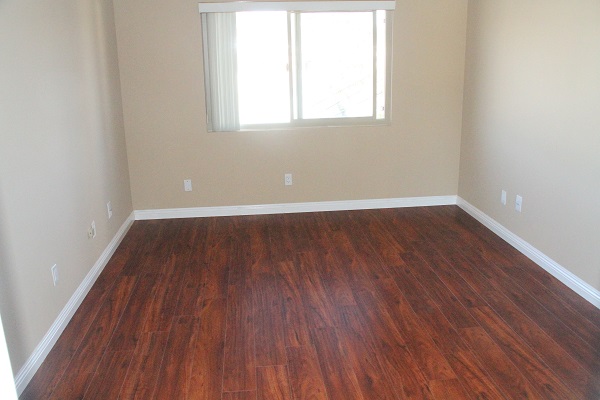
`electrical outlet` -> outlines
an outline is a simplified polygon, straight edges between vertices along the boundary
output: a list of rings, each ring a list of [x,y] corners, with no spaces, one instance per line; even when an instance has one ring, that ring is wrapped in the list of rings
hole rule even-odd
[[[58,280],[59,279],[58,270],[57,264],[54,264],[51,268],[51,272],[54,286],[57,286]]]
[[[96,237],[96,228],[95,221],[92,221],[92,222],[89,228],[88,229],[88,238],[91,239]]]
[[[107,211],[108,219],[110,219],[111,218],[113,213],[112,210],[112,206],[110,200],[107,204]]]
[[[184,180],[184,191],[189,192],[193,191],[192,190],[192,183],[191,179],[188,179]]]
[[[504,207],[507,203],[507,194],[505,190],[502,190],[501,195],[501,202],[503,206],[504,204]]]
[[[521,196],[519,195],[516,196],[515,205],[515,210],[519,212],[523,211],[522,210],[522,202],[523,200]]]
[[[292,175],[291,173],[286,173],[284,176],[284,184],[287,186],[291,186],[293,184]]]

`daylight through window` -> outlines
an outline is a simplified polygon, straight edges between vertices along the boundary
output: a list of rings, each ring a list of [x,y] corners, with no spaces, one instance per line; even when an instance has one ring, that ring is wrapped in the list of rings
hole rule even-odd
[[[202,13],[206,93],[209,131],[234,131],[246,129],[264,129],[303,126],[336,126],[385,123],[388,118],[391,54],[391,25],[389,10],[393,9],[393,2],[385,1],[266,3],[202,3],[199,8]],[[376,3],[379,9],[372,9]]]

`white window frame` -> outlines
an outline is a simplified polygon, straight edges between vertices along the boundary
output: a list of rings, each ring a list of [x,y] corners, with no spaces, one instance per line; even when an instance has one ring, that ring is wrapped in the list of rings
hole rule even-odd
[[[275,129],[279,130],[306,127],[325,127],[379,125],[390,124],[391,118],[392,32],[391,13],[395,8],[395,1],[320,1],[298,2],[255,2],[251,1],[212,3],[199,3],[199,10],[202,16],[204,55],[204,62],[207,63],[207,44],[206,13],[230,13],[245,11],[288,11],[288,27],[291,26],[289,19],[294,17],[299,18],[301,12],[346,12],[357,11],[361,12],[382,10],[386,12],[386,73],[385,96],[385,117],[378,119],[376,115],[376,96],[377,86],[375,81],[376,47],[377,40],[375,23],[373,58],[374,73],[373,92],[373,115],[368,117],[319,118],[315,119],[302,119],[300,109],[297,118],[293,118],[294,113],[291,109],[291,121],[286,123],[277,123],[241,125],[236,129],[216,130],[220,132],[225,131],[265,130]],[[295,100],[300,99],[301,93],[292,87],[295,83],[290,79],[290,105],[292,109]],[[208,130],[212,132],[210,92],[207,86],[207,100]],[[288,40],[292,41],[292,35],[288,35]],[[290,63],[294,57],[290,53]],[[294,26],[299,27],[298,22]],[[295,85],[301,87],[301,83]]]

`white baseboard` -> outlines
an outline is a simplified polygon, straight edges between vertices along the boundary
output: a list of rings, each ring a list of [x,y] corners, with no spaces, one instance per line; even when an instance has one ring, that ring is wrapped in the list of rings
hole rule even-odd
[[[445,205],[456,205],[457,196],[451,195],[449,196],[439,196],[359,200],[291,203],[256,205],[225,206],[219,207],[207,207],[164,209],[138,210],[134,211],[135,220],[206,217],[271,214],[294,213],[372,209],[411,207]]]
[[[133,222],[133,212],[125,221],[82,282],[73,294],[46,334],[22,367],[15,376],[15,385],[20,396],[48,354],[62,333],[94,283],[110,259],[127,232]]]
[[[465,200],[457,196],[457,205],[522,253],[556,278],[596,307],[600,309],[600,292],[590,285],[575,275],[530,244],[512,232],[492,218]]]

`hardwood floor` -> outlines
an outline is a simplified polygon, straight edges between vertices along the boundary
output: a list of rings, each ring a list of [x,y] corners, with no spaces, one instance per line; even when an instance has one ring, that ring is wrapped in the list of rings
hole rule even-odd
[[[600,399],[600,311],[527,259],[454,205],[440,207],[135,222],[112,258],[20,399],[206,399],[211,400],[318,399]]]

